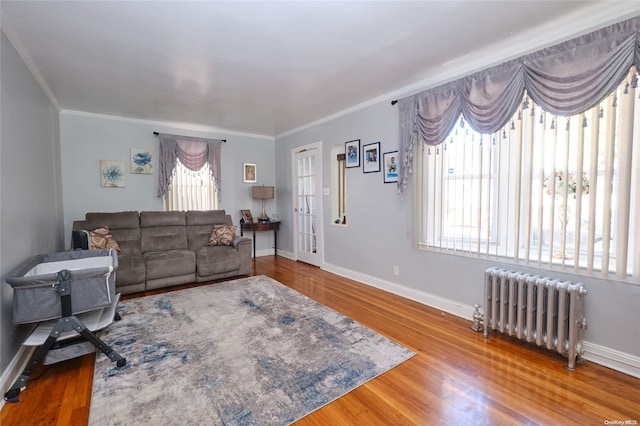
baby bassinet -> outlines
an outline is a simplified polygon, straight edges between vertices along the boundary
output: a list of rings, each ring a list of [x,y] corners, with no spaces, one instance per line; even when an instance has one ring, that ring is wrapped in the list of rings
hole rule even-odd
[[[92,333],[77,315],[87,316],[94,311],[107,308],[107,312],[114,312],[118,298],[115,292],[115,273],[118,265],[116,250],[104,250],[72,251],[39,255],[29,259],[17,268],[6,280],[13,288],[13,320],[14,324],[41,323],[49,333],[44,342],[35,353],[24,371],[5,395],[5,400],[11,401],[15,400],[31,374],[59,338],[68,338],[70,334],[79,334],[113,361],[120,367],[126,365],[126,360]],[[101,328],[113,322],[112,321],[102,322],[94,330]]]

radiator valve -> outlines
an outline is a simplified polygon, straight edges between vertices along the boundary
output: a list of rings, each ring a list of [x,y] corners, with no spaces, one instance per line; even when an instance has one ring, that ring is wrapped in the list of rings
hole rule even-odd
[[[479,310],[481,305],[477,304],[473,304],[475,309],[472,316],[473,318],[473,323],[471,327],[472,330],[479,332],[483,331],[483,328],[482,323],[484,319],[484,318],[483,314]]]

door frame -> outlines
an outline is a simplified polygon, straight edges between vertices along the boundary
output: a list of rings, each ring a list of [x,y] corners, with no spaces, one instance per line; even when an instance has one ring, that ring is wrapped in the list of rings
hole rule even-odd
[[[322,141],[294,148],[291,151],[292,176],[291,176],[293,220],[293,243],[294,259],[299,260],[298,248],[299,244],[298,231],[297,197],[298,193],[297,176],[297,154],[311,150],[317,150],[316,160],[316,178],[317,201],[316,240],[316,253],[318,254],[317,263],[313,263],[314,265],[322,268],[324,264],[324,215],[323,184],[322,161]]]

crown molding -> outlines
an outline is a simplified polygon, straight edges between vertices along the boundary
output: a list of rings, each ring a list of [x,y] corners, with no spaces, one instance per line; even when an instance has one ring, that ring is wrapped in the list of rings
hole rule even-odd
[[[345,109],[315,121],[277,135],[276,140],[377,104],[409,96],[446,83],[481,70],[519,57],[597,30],[605,27],[640,15],[640,1],[614,1],[596,3],[592,8],[567,15],[541,26],[487,47],[468,55],[453,59],[441,64],[441,69],[427,78]]]
[[[95,113],[65,109],[59,112],[61,116],[67,115],[72,116],[84,117],[118,121],[147,125],[151,127],[167,127],[175,129],[208,133],[213,133],[219,135],[249,137],[274,141],[274,137],[267,135],[248,133],[210,126],[186,122],[161,121],[135,118]]]
[[[20,39],[10,23],[4,12],[0,10],[0,27],[2,31],[6,36],[37,82],[57,111],[60,112],[62,109],[56,97],[44,78],[39,69],[28,52],[25,46]]]

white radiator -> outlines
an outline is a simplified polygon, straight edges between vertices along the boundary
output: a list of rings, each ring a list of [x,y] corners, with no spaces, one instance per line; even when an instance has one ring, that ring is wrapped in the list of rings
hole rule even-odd
[[[489,329],[495,330],[559,353],[568,358],[568,368],[572,371],[575,367],[576,359],[583,354],[582,335],[587,326],[584,314],[584,296],[588,293],[581,282],[577,284],[493,267],[485,270],[485,291],[484,338],[488,336]]]

